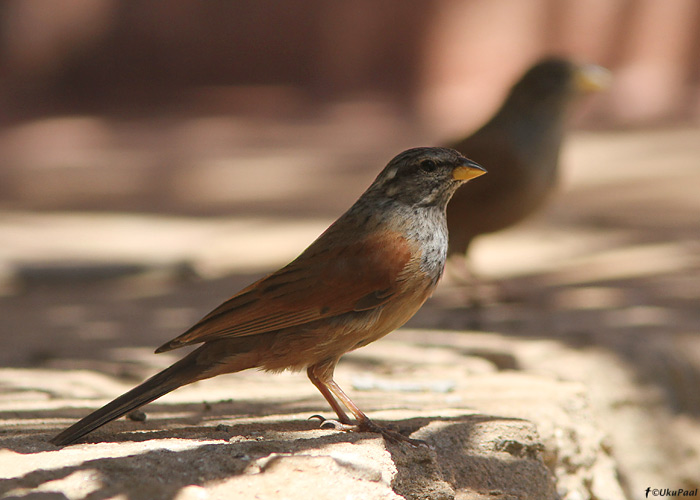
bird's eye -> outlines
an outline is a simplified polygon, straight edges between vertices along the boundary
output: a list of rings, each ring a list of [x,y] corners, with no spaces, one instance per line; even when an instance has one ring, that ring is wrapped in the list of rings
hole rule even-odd
[[[420,162],[420,169],[425,172],[433,172],[435,171],[437,167],[436,163],[433,160],[427,159]]]

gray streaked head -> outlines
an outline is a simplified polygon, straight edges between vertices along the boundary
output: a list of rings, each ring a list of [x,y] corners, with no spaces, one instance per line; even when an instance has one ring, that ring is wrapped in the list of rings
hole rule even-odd
[[[394,157],[377,177],[364,196],[382,196],[410,206],[433,206],[444,208],[454,192],[465,181],[483,174],[485,170],[453,149],[434,147],[421,147],[407,150]]]

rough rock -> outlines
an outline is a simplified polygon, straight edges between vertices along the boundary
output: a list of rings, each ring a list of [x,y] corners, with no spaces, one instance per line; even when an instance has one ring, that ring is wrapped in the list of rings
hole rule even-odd
[[[583,385],[540,374],[501,370],[491,361],[518,351],[499,348],[499,336],[492,336],[488,347],[481,337],[437,332],[405,331],[351,355],[339,367],[337,377],[341,385],[367,387],[353,392],[357,402],[375,419],[427,444],[426,448],[391,442],[372,434],[350,434],[318,428],[316,421],[307,421],[309,414],[328,411],[303,375],[250,373],[213,379],[181,389],[144,409],[149,417],[145,422],[121,419],[89,435],[83,443],[59,449],[46,442],[52,433],[96,405],[120,392],[130,384],[83,371],[83,387],[76,396],[75,387],[81,372],[44,371],[42,377],[29,376],[34,370],[2,369],[6,388],[2,403],[0,469],[3,480],[0,498],[27,498],[38,493],[73,499],[92,498],[175,499],[284,498],[289,500],[315,498],[399,499],[624,500],[615,463],[590,407],[589,397]],[[25,394],[21,406],[38,412],[35,419],[22,418],[16,399]],[[236,401],[222,399],[227,390],[236,392]],[[50,387],[53,397],[47,398],[41,387]],[[84,400],[85,394],[99,395],[99,400]],[[492,355],[474,356],[474,351],[490,351]],[[433,346],[422,344],[430,336]]]

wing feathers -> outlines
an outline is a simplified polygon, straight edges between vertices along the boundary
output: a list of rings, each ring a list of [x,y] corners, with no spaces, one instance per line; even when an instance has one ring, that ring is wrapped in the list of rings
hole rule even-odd
[[[414,256],[407,241],[397,233],[385,233],[379,236],[366,237],[349,245],[336,247],[330,251],[317,241],[291,264],[251,285],[215,309],[182,335],[158,348],[156,352],[162,352],[186,345],[210,341],[217,338],[253,335],[279,330],[354,311],[368,310],[382,305],[392,298],[404,276],[404,270]],[[314,251],[317,246],[322,250]]]

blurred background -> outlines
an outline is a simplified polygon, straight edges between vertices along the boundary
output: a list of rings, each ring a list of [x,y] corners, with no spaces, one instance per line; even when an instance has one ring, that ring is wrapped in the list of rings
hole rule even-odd
[[[466,308],[462,289],[448,280],[411,325],[464,330],[473,327],[509,335],[553,340],[579,348],[603,350],[659,398],[635,404],[649,416],[677,426],[679,435],[637,467],[637,485],[672,461],[680,463],[700,454],[700,342],[700,260],[700,3],[695,0],[424,0],[407,3],[399,0],[295,1],[249,0],[229,1],[6,0],[0,3],[0,341],[0,365],[19,367],[87,368],[137,378],[157,365],[148,350],[174,336],[239,288],[292,258],[357,198],[387,161],[406,147],[440,144],[473,130],[496,109],[508,88],[539,57],[554,53],[606,66],[615,78],[608,92],[582,100],[571,118],[572,131],[563,154],[564,178],[560,194],[547,209],[523,226],[476,243],[473,255],[477,271],[506,288],[477,313]],[[698,484],[688,467],[674,470],[677,486]]]
[[[416,1],[407,9],[399,0],[328,2],[219,1],[121,2],[113,0],[9,1],[0,5],[0,167],[1,206],[6,208],[159,211],[186,213],[227,213],[244,208],[290,210],[288,200],[279,198],[279,182],[252,185],[251,179],[233,179],[246,162],[230,162],[231,157],[270,157],[276,147],[287,160],[270,168],[288,171],[293,163],[304,163],[304,180],[283,190],[296,190],[309,210],[324,210],[329,202],[309,203],[307,195],[315,182],[326,187],[329,179],[314,180],[319,163],[324,173],[350,155],[351,177],[360,164],[372,173],[399,148],[442,141],[475,128],[495,109],[503,93],[525,68],[542,55],[559,54],[603,65],[615,72],[614,86],[592,103],[575,124],[589,128],[618,128],[697,122],[700,112],[700,8],[695,0],[585,0]],[[334,208],[343,209],[355,196],[356,190],[341,198]],[[352,187],[362,188],[369,176]]]

